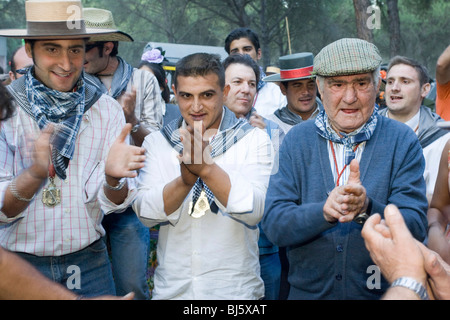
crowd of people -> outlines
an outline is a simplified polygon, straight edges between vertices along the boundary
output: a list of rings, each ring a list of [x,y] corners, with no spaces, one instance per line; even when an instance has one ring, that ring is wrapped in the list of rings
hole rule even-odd
[[[383,80],[380,75],[381,56],[376,45],[357,38],[342,38],[327,45],[317,54],[302,52],[279,57],[279,70],[269,75],[257,64],[262,55],[257,33],[247,28],[235,28],[223,42],[229,56],[223,61],[216,55],[199,52],[178,60],[172,82],[173,98],[165,76],[163,48],[145,48],[139,65],[134,67],[119,55],[119,43],[134,41],[131,35],[117,29],[111,11],[97,8],[82,8],[81,1],[28,1],[26,7],[27,29],[0,30],[0,36],[24,39],[25,44],[12,54],[9,85],[0,85],[1,126],[0,140],[0,299],[150,299],[161,300],[406,299],[450,299],[450,133],[445,121],[450,121],[450,46],[444,50],[436,66],[437,96],[435,112],[422,104],[430,89],[429,73],[423,65],[405,56],[392,57]],[[155,287],[150,293],[148,283],[152,232],[157,233],[156,266],[151,275]],[[385,81],[385,108],[376,105],[381,82]],[[66,6],[79,6],[80,17],[75,19]]]

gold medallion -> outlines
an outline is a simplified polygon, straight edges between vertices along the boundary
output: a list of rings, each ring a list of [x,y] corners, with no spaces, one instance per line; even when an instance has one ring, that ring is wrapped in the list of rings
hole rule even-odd
[[[61,200],[60,189],[58,189],[54,183],[54,178],[50,177],[50,179],[49,177],[50,183],[48,187],[43,189],[43,192],[42,201],[45,205],[49,207],[53,207],[59,204],[60,204]]]
[[[192,202],[191,200],[189,210],[191,217],[195,218],[199,218],[205,215],[206,213],[210,208],[209,202],[207,198],[206,194],[203,189],[194,207],[192,211]]]

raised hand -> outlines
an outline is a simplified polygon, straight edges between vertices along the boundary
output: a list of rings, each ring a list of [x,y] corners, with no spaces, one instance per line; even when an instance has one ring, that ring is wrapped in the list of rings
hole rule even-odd
[[[336,187],[331,192],[324,206],[324,216],[327,221],[332,222],[339,220],[339,222],[351,222],[355,216],[364,211],[368,204],[368,199],[366,196],[366,191],[360,180],[359,162],[354,158],[350,164],[350,174],[346,185]]]
[[[50,141],[55,129],[54,124],[50,124],[44,128],[38,138],[34,141],[34,145],[32,159],[33,157],[33,163],[30,168],[29,171],[32,176],[36,178],[43,179],[47,178],[49,171],[49,166],[51,159],[51,148]]]
[[[196,176],[201,176],[208,167],[208,165],[213,164],[214,162],[211,156],[211,147],[207,139],[204,138],[205,128],[201,122],[195,122],[193,128],[189,126],[185,129],[180,129],[181,141],[183,144],[183,152],[179,159],[186,165],[186,168]]]
[[[105,175],[118,179],[125,177],[133,178],[137,176],[137,170],[141,169],[144,165],[145,158],[145,149],[143,148],[127,144],[125,140],[130,133],[132,128],[131,124],[127,123],[123,128],[121,132],[112,145],[108,154],[105,166]]]

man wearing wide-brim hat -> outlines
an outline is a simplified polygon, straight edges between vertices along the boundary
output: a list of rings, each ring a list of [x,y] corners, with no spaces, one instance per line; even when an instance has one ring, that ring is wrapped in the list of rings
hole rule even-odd
[[[100,206],[97,196],[102,188],[113,199],[127,207],[127,180],[118,186],[116,176],[134,177],[136,166],[131,166],[128,173],[110,171],[105,179],[105,160],[112,146],[110,157],[131,157],[142,152],[141,148],[130,146],[123,142],[131,127],[125,124],[122,108],[114,99],[102,94],[90,76],[84,74],[83,68],[86,40],[97,33],[105,34],[112,31],[86,28],[81,13],[81,1],[29,1],[25,3],[27,29],[0,30],[0,36],[24,38],[27,55],[33,58],[34,64],[25,75],[7,86],[17,105],[17,110],[13,117],[2,123],[0,134],[0,158],[3,165],[0,169],[0,225],[0,242],[2,247],[15,252],[33,265],[46,276],[81,295],[91,296],[103,294],[116,294],[106,247],[102,239],[105,233],[101,225],[104,210]]]
[[[133,144],[141,146],[146,135],[161,128],[163,119],[163,105],[161,101],[161,91],[157,80],[153,73],[135,68],[119,56],[119,42],[129,42],[134,40],[130,35],[117,29],[111,11],[97,8],[83,8],[83,14],[86,25],[93,28],[115,29],[114,33],[92,36],[87,44],[84,68],[86,72],[96,77],[104,93],[114,98],[121,103],[125,116],[126,122],[132,124],[131,136]],[[146,276],[148,263],[149,241],[150,236],[149,229],[142,224],[131,207],[121,214],[107,214],[102,223],[108,237],[112,259],[113,271],[117,293],[121,294],[133,291],[137,299],[149,299],[149,293]]]
[[[281,91],[286,97],[287,105],[282,108],[277,110],[272,114],[266,117],[267,118],[278,123],[285,133],[286,133],[295,125],[309,119],[313,119],[319,112],[323,108],[320,100],[317,96],[317,89],[314,75],[312,75],[314,58],[312,53],[306,52],[279,57],[280,72],[266,77],[262,80],[268,82],[276,82],[280,84]]]
[[[375,106],[380,80],[379,68],[382,59],[375,45],[360,39],[344,38],[327,45],[315,56],[313,69],[324,108],[313,121],[305,121],[293,127],[284,138],[279,155],[279,170],[269,181],[262,226],[269,239],[279,246],[286,246],[289,253],[289,299],[379,299],[387,289],[389,285],[375,266],[361,236],[362,225],[370,215],[383,212],[387,204],[394,204],[399,208],[408,227],[414,237],[420,241],[425,240],[427,223],[426,211],[428,204],[425,195],[425,183],[423,178],[424,162],[421,147],[413,131],[399,122],[379,115]]]

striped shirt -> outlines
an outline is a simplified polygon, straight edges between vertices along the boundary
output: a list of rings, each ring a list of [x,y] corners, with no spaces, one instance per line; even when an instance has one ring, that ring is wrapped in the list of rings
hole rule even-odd
[[[61,191],[61,203],[53,208],[47,207],[42,203],[42,189],[50,184],[47,179],[25,211],[13,218],[7,218],[5,214],[0,211],[0,245],[8,250],[33,254],[39,256],[58,256],[78,251],[88,246],[105,234],[104,230],[101,225],[103,215],[97,196],[104,182],[104,161],[112,144],[124,125],[125,121],[121,106],[112,98],[104,95],[84,114],[76,142],[75,151],[67,169],[67,178],[63,181],[56,176],[54,182]],[[2,207],[6,190],[11,180],[32,164],[32,146],[30,139],[38,137],[40,131],[35,120],[19,107],[15,116],[0,124],[0,208]],[[125,202],[123,208],[130,204]]]
[[[345,167],[345,152],[344,144],[332,142],[327,144],[329,159],[334,181],[337,186],[337,180],[339,175],[344,168],[345,168],[340,177],[339,182],[339,186],[347,184],[348,179],[350,171],[350,164]],[[361,160],[362,154],[365,148],[366,142],[360,143],[355,151],[355,158],[359,163]],[[332,128],[327,119],[326,123],[328,131],[336,131]],[[350,134],[356,134],[362,129],[360,128]],[[333,153],[333,148],[336,159],[336,163],[335,161]],[[336,171],[336,164],[338,169]]]

